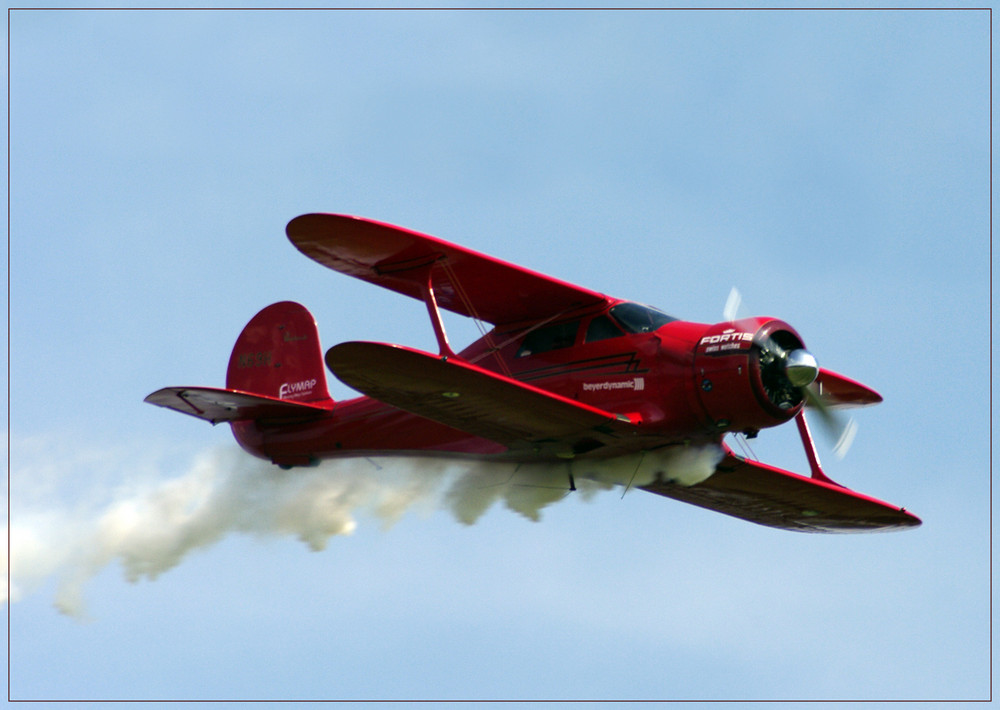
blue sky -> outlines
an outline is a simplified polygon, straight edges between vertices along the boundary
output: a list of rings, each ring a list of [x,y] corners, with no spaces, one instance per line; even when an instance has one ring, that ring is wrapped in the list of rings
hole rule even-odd
[[[984,699],[990,689],[990,234],[989,15],[986,11],[344,12],[17,11],[10,15],[10,444],[15,599],[10,605],[10,694],[17,699]],[[687,320],[718,321],[730,287],[739,286],[749,310],[792,322],[823,365],[873,386],[886,402],[856,414],[861,431],[846,460],[824,456],[828,474],[845,485],[907,507],[925,520],[918,530],[889,535],[809,536],[771,530],[639,492],[570,496],[529,519],[496,501],[471,526],[455,520],[437,490],[417,490],[419,472],[359,464],[302,475],[344,515],[313,540],[296,517],[283,527],[264,519],[288,486],[239,456],[228,432],[142,403],[143,396],[165,385],[223,385],[230,349],[245,322],[269,302],[295,299],[313,310],[325,347],[347,340],[382,340],[432,349],[435,341],[422,305],[324,270],[301,256],[282,235],[287,220],[310,210],[353,213],[406,226],[620,297],[651,303]],[[753,448],[767,462],[804,472],[806,461],[791,426],[763,434]],[[171,511],[195,524],[206,496],[230,517],[218,527],[191,525],[177,548],[157,548]],[[448,322],[456,341],[475,332],[467,323]],[[400,494],[413,504],[384,511]],[[224,483],[232,497],[210,498]]]

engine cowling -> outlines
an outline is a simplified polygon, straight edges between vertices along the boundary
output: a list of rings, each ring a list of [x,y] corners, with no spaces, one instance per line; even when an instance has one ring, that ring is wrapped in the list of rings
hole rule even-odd
[[[815,379],[818,369],[815,359],[804,347],[801,337],[792,327],[783,321],[771,318],[751,318],[733,322],[722,322],[709,327],[698,341],[695,352],[694,369],[696,391],[707,418],[708,426],[717,431],[739,431],[752,435],[762,428],[779,425],[795,417],[805,404],[803,388]]]

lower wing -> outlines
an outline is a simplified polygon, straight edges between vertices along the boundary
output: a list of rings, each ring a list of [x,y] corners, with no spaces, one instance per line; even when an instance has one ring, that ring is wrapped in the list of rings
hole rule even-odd
[[[456,359],[447,359],[407,347],[372,342],[348,342],[333,347],[325,354],[328,367],[342,382],[367,395],[398,408],[472,434],[497,442],[531,457],[571,457],[605,446],[613,446],[620,435],[635,429],[629,418],[568,399]]]
[[[671,483],[658,483],[642,486],[644,490],[770,527],[805,532],[862,532],[903,529],[920,525],[920,519],[903,509],[834,484],[786,471],[763,463],[746,460],[729,452],[718,465],[715,474],[695,485],[687,487]]]

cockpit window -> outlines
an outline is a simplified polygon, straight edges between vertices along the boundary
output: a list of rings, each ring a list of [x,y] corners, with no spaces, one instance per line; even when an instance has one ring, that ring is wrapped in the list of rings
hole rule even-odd
[[[584,342],[590,343],[617,337],[624,335],[623,331],[616,325],[608,315],[599,315],[593,319],[587,329]]]
[[[580,321],[570,321],[541,327],[527,334],[517,353],[517,357],[524,357],[571,346],[574,344]]]
[[[609,314],[629,333],[640,333],[653,332],[664,325],[677,319],[657,309],[635,303],[620,303],[609,310]]]

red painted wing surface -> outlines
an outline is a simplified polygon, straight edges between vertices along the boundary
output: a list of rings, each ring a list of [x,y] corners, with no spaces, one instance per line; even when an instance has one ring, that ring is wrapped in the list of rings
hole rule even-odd
[[[433,237],[388,224],[362,218],[331,214],[306,214],[291,220],[286,228],[288,238],[305,255],[330,268],[423,301],[429,273],[438,305],[451,311],[495,324],[544,319],[579,307],[597,305],[607,300],[602,294],[567,283]]]
[[[805,532],[861,532],[901,529],[920,525],[921,520],[903,509],[834,484],[796,474],[765,464],[742,459],[730,452],[718,465],[715,473],[705,481],[689,487],[666,483],[656,483],[643,486],[645,490],[767,526]]]
[[[823,402],[826,407],[833,408],[861,407],[879,403],[884,400],[879,394],[870,388],[848,377],[821,367],[819,375],[810,388]]]
[[[347,342],[331,348],[326,355],[327,366],[344,383],[374,398],[403,410],[540,457],[578,454],[614,440],[619,435],[635,429],[628,418],[569,399],[461,361],[451,360],[401,346],[363,342]]]

